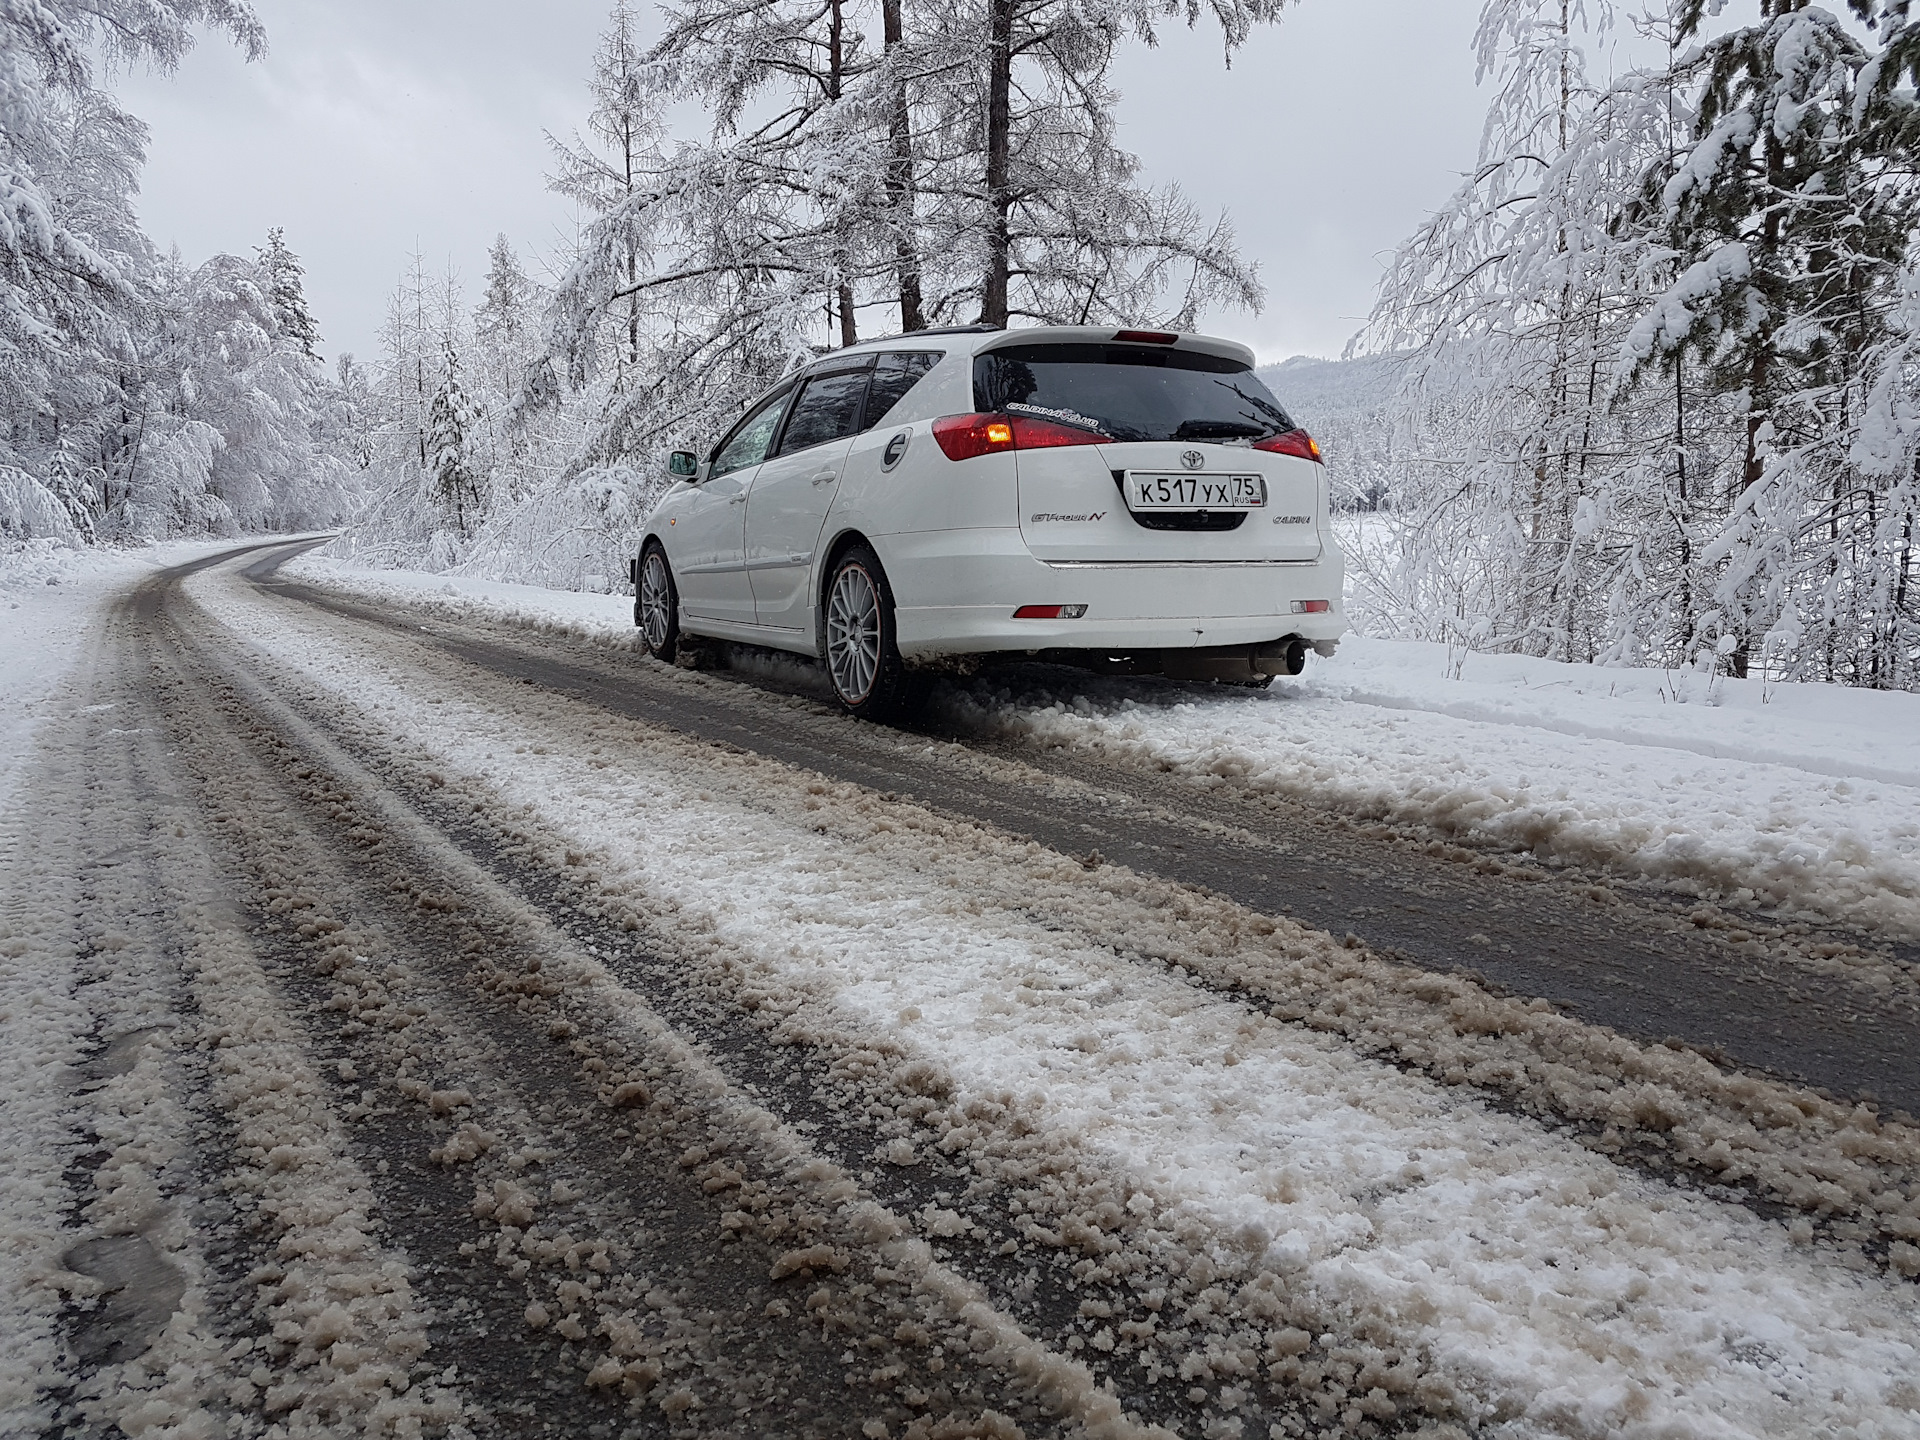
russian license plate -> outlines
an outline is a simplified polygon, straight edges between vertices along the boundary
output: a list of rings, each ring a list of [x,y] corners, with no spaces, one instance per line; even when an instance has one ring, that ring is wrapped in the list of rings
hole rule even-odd
[[[1127,471],[1125,477],[1125,498],[1131,510],[1244,510],[1263,507],[1266,501],[1265,481],[1260,475],[1149,472]]]

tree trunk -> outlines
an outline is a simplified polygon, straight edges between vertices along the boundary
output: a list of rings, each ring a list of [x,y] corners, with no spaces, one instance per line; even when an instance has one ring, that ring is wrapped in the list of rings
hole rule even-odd
[[[987,158],[985,179],[988,208],[986,273],[983,281],[981,323],[1005,328],[1009,318],[1010,216],[1012,201],[1010,182],[1010,136],[1012,37],[1015,0],[989,0],[989,67],[986,126]]]
[[[837,218],[838,240],[835,251],[837,278],[836,296],[841,346],[852,346],[858,339],[855,312],[855,299],[848,272],[851,248],[848,239],[848,221],[844,212]],[[836,103],[842,98],[845,60],[843,0],[830,0],[829,63],[827,98]]]
[[[886,185],[892,218],[902,332],[911,332],[925,328],[920,270],[915,241],[916,198],[909,101],[904,77],[895,75],[889,126],[890,154]],[[904,42],[901,0],[882,0],[884,46],[891,57]]]

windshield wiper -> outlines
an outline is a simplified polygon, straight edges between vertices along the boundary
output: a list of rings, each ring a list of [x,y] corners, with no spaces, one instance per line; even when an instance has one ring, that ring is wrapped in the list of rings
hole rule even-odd
[[[1172,439],[1249,438],[1264,436],[1272,432],[1272,427],[1258,423],[1230,420],[1186,420],[1175,429]]]

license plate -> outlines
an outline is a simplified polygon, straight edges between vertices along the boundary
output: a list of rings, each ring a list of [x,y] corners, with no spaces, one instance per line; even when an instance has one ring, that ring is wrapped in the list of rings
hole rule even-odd
[[[1265,481],[1260,475],[1142,472],[1128,471],[1125,477],[1125,495],[1129,508],[1135,510],[1245,510],[1264,506],[1266,499]]]

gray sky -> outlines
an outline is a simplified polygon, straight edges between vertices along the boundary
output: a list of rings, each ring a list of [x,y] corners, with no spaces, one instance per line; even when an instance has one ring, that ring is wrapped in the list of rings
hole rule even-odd
[[[492,236],[504,230],[534,269],[561,252],[574,227],[570,205],[545,191],[543,129],[566,135],[585,120],[584,76],[607,9],[603,0],[551,0],[538,6],[475,0],[255,0],[270,33],[270,55],[249,66],[226,44],[205,40],[175,76],[125,76],[117,90],[154,131],[140,209],[150,235],[195,263],[222,249],[245,254],[276,224],[302,259],[329,361],[344,349],[371,358],[386,294],[416,247],[436,269],[451,263],[475,293]],[[1259,34],[1225,70],[1214,31],[1169,31],[1157,49],[1132,48],[1118,65],[1123,143],[1140,157],[1148,182],[1177,181],[1205,211],[1229,210],[1246,254],[1260,261],[1270,297],[1264,314],[1211,316],[1206,328],[1250,342],[1265,361],[1300,353],[1335,355],[1366,313],[1384,255],[1446,196],[1472,161],[1487,96],[1475,88],[1469,43],[1480,0],[1299,0],[1283,23]]]

